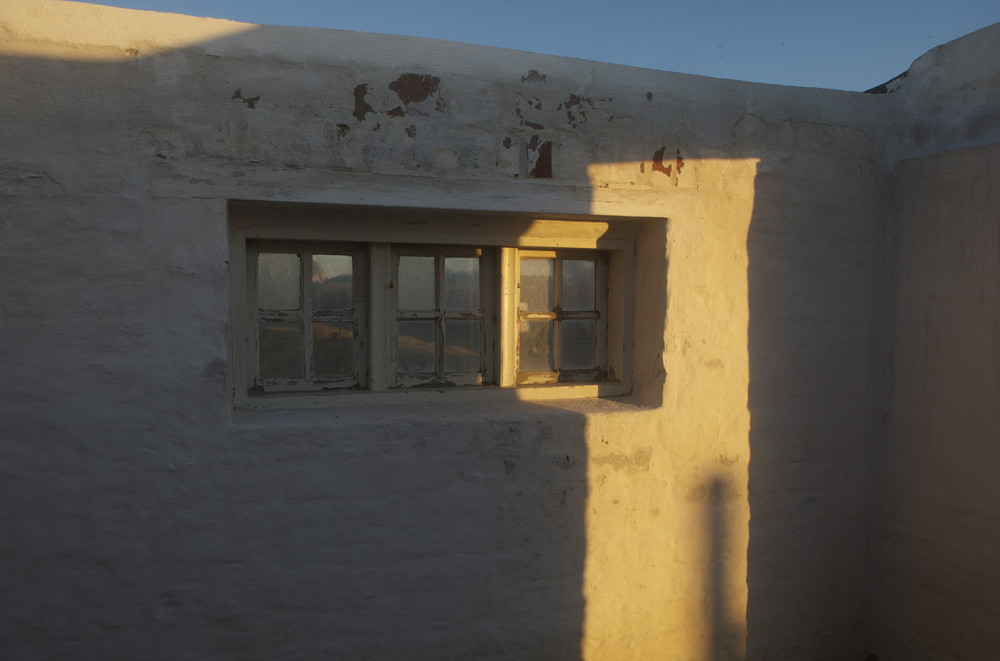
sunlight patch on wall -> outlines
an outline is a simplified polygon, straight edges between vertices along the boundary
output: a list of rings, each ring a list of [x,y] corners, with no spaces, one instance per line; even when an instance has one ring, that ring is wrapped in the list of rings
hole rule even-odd
[[[52,3],[24,0],[6,4],[0,10],[0,25],[17,26],[14,33],[8,28],[0,44],[0,55],[40,58],[58,58],[67,60],[103,62],[127,61],[251,31],[258,26],[233,21],[122,9],[69,2]]]

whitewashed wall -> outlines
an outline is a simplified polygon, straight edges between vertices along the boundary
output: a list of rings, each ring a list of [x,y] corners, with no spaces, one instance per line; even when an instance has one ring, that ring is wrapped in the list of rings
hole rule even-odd
[[[40,0],[0,8],[0,142],[0,264],[4,377],[0,402],[4,572],[2,644],[5,658],[410,659],[861,659],[875,648],[866,595],[878,388],[885,336],[877,323],[884,249],[883,123],[902,98],[747,84],[418,39],[319,30],[272,28]],[[634,395],[617,400],[275,412],[234,412],[227,381],[230,366],[227,202],[232,199],[669,218],[665,231],[644,233],[637,253]]]

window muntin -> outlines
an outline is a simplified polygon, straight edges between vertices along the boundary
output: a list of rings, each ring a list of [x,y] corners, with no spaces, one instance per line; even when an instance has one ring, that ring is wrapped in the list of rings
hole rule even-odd
[[[607,303],[607,254],[600,251],[561,250],[555,251],[521,250],[518,254],[518,272],[519,294],[517,315],[518,333],[517,384],[600,381],[606,379]]]

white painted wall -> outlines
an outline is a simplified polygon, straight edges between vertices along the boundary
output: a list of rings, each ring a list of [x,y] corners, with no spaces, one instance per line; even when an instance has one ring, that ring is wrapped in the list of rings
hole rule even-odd
[[[902,118],[901,98],[749,84],[425,40],[320,30],[272,28],[41,0],[0,8],[0,142],[0,264],[4,374],[0,410],[4,568],[2,649],[7,658],[128,658],[861,659],[876,648],[866,596],[873,488],[872,448],[881,430],[877,395],[885,336],[879,320],[886,192],[881,172],[887,117]],[[646,231],[637,251],[634,396],[601,401],[252,412],[233,411],[229,391],[228,199],[669,218],[665,231]],[[427,98],[406,100],[397,91],[405,73],[425,76]],[[543,143],[552,143],[551,178],[531,177]]]

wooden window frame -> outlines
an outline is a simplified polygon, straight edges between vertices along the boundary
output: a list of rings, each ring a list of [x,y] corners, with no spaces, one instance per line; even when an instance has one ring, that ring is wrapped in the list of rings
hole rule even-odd
[[[515,385],[527,385],[574,382],[589,383],[607,381],[608,301],[609,297],[608,280],[608,255],[607,251],[571,249],[541,250],[522,249],[518,251],[513,277],[519,290],[521,281],[520,268],[524,259],[553,259],[553,311],[523,311],[518,304],[516,323],[518,327],[522,321],[542,320],[552,322],[552,348],[554,365],[552,370],[543,371],[522,369],[520,365],[520,338],[515,352],[518,362]],[[562,322],[574,320],[595,320],[595,367],[579,370],[568,370],[561,367],[561,336],[558,330]],[[562,265],[566,260],[595,261],[594,309],[589,311],[566,311],[561,309],[562,283]]]
[[[368,382],[369,361],[367,349],[368,325],[368,257],[364,245],[355,243],[252,240],[247,242],[247,271],[246,286],[250,303],[247,307],[248,357],[252,375],[249,391],[254,394],[305,392],[350,388],[365,388]],[[302,378],[265,379],[260,376],[258,339],[260,323],[274,321],[289,321],[301,323],[302,329],[303,359],[304,373]],[[299,309],[285,311],[265,310],[254,304],[257,300],[258,264],[257,256],[261,254],[297,254],[299,258]],[[346,255],[352,257],[353,308],[349,311],[317,311],[312,309],[311,262],[307,257],[316,254]],[[355,374],[350,376],[324,376],[315,374],[312,324],[325,321],[349,322],[355,326],[354,354]]]
[[[304,408],[449,401],[462,402],[569,399],[627,395],[631,390],[635,229],[626,222],[590,218],[539,218],[516,214],[230,202],[230,267],[233,274],[231,293],[232,352],[231,389],[235,409]],[[259,246],[301,246],[312,252],[324,253],[324,246],[360,246],[366,257],[355,261],[355,272],[363,264],[364,275],[356,275],[356,287],[366,287],[370,295],[356,306],[365,323],[358,323],[367,371],[356,387],[309,384],[305,387],[255,389],[255,281],[249,267]],[[399,254],[465,255],[479,253],[483,332],[483,373],[473,384],[438,378],[400,379],[396,372],[396,325],[403,314],[397,308]],[[559,259],[583,258],[598,261],[593,317],[598,319],[597,366],[592,375],[519,372],[517,364],[519,263],[523,256],[552,255]]]

